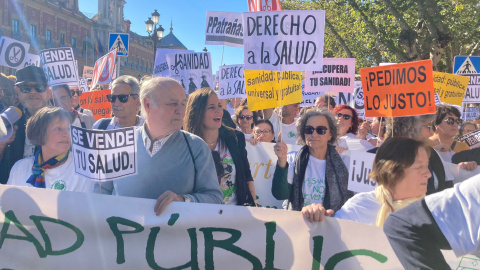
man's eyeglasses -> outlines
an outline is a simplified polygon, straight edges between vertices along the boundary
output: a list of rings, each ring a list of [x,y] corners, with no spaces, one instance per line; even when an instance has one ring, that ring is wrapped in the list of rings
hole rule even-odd
[[[443,120],[446,122],[447,122],[448,125],[454,125],[455,121],[458,125],[461,125],[463,122],[463,120],[459,118],[455,119],[451,117],[449,117]]]
[[[264,134],[267,135],[273,132],[271,131],[273,130],[262,130],[258,129],[253,131],[255,132],[254,133],[258,135]]]
[[[116,101],[117,97],[121,103],[126,103],[131,95],[133,97],[135,98],[138,97],[138,94],[132,94],[124,95],[126,94],[117,95],[113,95],[110,94],[106,95],[108,101],[112,103],[114,103]]]
[[[352,116],[350,115],[339,113],[337,113],[337,117],[339,118],[343,117],[345,120],[349,120]]]
[[[44,85],[21,85],[19,86],[20,92],[25,93],[30,93],[32,89],[35,89],[37,93],[42,93],[46,91],[47,89],[48,88]]]
[[[254,117],[253,116],[247,115],[241,115],[240,114],[239,119],[245,119],[250,120]]]
[[[304,131],[304,133],[309,135],[314,133],[315,130],[318,133],[316,134],[323,135],[327,133],[328,128],[324,126],[319,126],[315,127],[311,126],[305,126]]]
[[[71,95],[74,96],[75,94],[80,97],[82,95],[82,91],[78,90],[71,90]]]
[[[214,162],[216,170],[217,176],[220,176],[224,174],[224,168],[222,162],[221,164],[221,160],[220,155],[218,151],[212,151],[212,155]]]

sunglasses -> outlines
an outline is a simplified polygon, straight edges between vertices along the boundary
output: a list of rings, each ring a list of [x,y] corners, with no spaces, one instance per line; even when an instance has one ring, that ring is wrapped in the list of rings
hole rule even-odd
[[[271,131],[273,130],[261,130],[257,129],[259,130],[254,130],[254,133],[258,135],[264,134],[267,135],[273,132]]]
[[[424,127],[430,129],[428,130],[433,130],[433,126],[431,125],[421,125]]]
[[[212,155],[214,162],[216,170],[217,176],[220,176],[224,174],[224,168],[222,162],[221,164],[221,160],[220,155],[218,151],[212,151]]]
[[[117,95],[113,95],[110,94],[106,95],[108,101],[112,103],[114,103],[116,101],[117,97],[121,103],[126,103],[131,95],[133,97],[135,98],[138,97],[138,94],[132,94],[124,95],[126,94]]]
[[[71,95],[74,96],[75,94],[80,97],[82,95],[82,91],[78,90],[71,90]]]
[[[41,93],[45,92],[47,89],[48,88],[44,85],[20,85],[22,86],[18,86],[20,90],[20,92],[25,93],[30,93],[32,89],[32,88],[36,90],[36,92]]]
[[[324,126],[319,126],[315,127],[311,126],[305,126],[304,131],[304,133],[309,135],[314,133],[315,130],[318,133],[316,134],[323,135],[327,133],[328,128]]]
[[[451,118],[453,117],[449,117],[443,121],[447,122],[448,125],[454,125],[455,121],[458,125],[461,125],[463,122],[463,120],[459,118],[455,119]]]
[[[254,117],[249,115],[248,116],[244,115],[240,115],[239,118],[240,119],[245,119],[250,120]]]
[[[352,116],[350,115],[339,113],[337,113],[337,117],[339,118],[343,117],[345,120],[349,120]]]

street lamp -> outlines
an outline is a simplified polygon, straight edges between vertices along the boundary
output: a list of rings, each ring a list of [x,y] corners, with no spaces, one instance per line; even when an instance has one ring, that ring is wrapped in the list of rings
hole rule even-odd
[[[208,52],[207,48],[205,46],[204,49],[202,51],[206,53]]]
[[[158,13],[156,9],[155,10],[152,14],[152,17],[149,17],[147,21],[145,22],[146,26],[146,30],[148,33],[149,37],[153,40],[154,44],[154,60],[156,56],[157,42],[158,42],[162,39],[164,34],[164,30],[162,26],[160,25],[158,25],[160,14]]]

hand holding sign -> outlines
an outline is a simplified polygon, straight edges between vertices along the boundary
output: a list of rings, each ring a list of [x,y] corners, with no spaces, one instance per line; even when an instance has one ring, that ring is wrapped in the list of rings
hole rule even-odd
[[[287,145],[283,142],[282,137],[282,132],[279,132],[278,141],[274,146],[274,151],[278,158],[278,166],[282,167],[280,168],[285,168],[285,167],[287,163],[287,153],[288,149]]]

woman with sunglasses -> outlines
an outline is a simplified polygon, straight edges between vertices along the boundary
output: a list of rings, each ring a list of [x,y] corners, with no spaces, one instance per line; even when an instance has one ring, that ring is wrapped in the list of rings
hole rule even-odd
[[[253,138],[253,123],[257,120],[257,116],[256,112],[253,112],[249,110],[247,105],[243,105],[237,108],[234,116],[234,120],[237,126],[237,130],[238,130],[242,131],[244,135],[246,140]]]
[[[469,150],[470,148],[466,143],[454,140],[454,138],[457,133],[462,122],[460,118],[461,115],[458,109],[452,106],[442,105],[438,105],[436,115],[434,122],[434,128],[435,132],[433,136],[430,137],[430,145],[436,149],[437,149],[443,144],[449,148],[442,150],[451,150],[456,153],[466,150]]]
[[[187,131],[201,137],[207,144],[212,151],[212,156],[214,160],[218,178],[219,184],[223,194],[225,204],[255,206],[255,189],[252,177],[245,147],[245,136],[240,132],[222,125],[223,107],[215,92],[209,88],[202,88],[191,93],[188,98],[183,128]]]
[[[77,89],[73,89],[73,88],[69,91],[71,91],[72,103],[73,108],[77,111],[81,113],[86,114],[93,117],[93,114],[91,110],[85,109],[79,106],[79,99],[82,94],[82,90],[81,92],[77,87]]]
[[[338,128],[338,140],[336,144],[338,146],[337,151],[341,152],[348,149],[347,139],[356,139],[359,127],[359,119],[355,109],[349,106],[344,104],[345,105],[340,105],[333,110],[333,114],[335,115]]]
[[[352,192],[347,190],[348,180],[348,171],[342,159],[333,144],[337,137],[337,128],[332,114],[326,110],[313,110],[308,112],[299,119],[297,123],[297,127],[299,136],[299,142],[304,145],[298,152],[287,153],[287,145],[281,141],[277,142],[274,147],[274,151],[278,158],[277,165],[274,173],[272,187],[272,193],[275,198],[279,200],[287,200],[283,208],[299,211],[305,206],[313,204],[322,204],[327,208],[336,211],[340,209],[343,205],[353,194]]]

